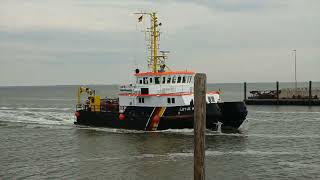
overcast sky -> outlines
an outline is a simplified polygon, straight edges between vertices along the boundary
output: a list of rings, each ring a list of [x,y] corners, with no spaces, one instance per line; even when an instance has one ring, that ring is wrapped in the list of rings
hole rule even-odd
[[[320,81],[320,0],[200,0],[196,1],[186,0],[163,0],[159,1],[145,0],[134,1],[128,0],[0,0],[0,86],[13,85],[46,85],[69,84],[120,84],[129,82],[136,67],[146,71],[146,52],[144,34],[140,32],[148,22],[137,23],[137,17],[132,13],[143,11],[156,11],[162,23],[160,49],[170,51],[167,64],[174,70],[190,70],[207,73],[209,82],[253,82],[294,81],[294,54],[293,49],[297,49],[297,69],[298,81]]]

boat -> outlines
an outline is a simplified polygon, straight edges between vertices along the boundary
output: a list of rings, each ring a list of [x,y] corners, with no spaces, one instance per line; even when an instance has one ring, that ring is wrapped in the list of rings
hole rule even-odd
[[[79,87],[78,92],[78,101],[75,114],[76,118],[74,124],[81,125],[141,130],[148,131],[153,131],[171,129],[176,129],[193,128],[194,114],[194,82],[195,72],[186,70],[178,71],[172,71],[166,63],[168,56],[167,51],[159,51],[159,41],[160,33],[158,29],[161,25],[155,12],[149,13],[139,13],[139,23],[145,15],[151,19],[150,28],[147,28],[148,44],[150,51],[150,56],[148,60],[148,71],[142,72],[136,68],[134,72],[134,81],[130,84],[120,86],[118,98],[102,98],[96,94],[94,90],[84,87]],[[223,102],[220,96],[221,91],[212,91],[206,93],[206,128],[214,130],[218,128],[227,128],[238,129],[246,118],[248,112],[244,101],[234,102]],[[83,103],[80,96],[85,92],[87,95],[87,100]]]

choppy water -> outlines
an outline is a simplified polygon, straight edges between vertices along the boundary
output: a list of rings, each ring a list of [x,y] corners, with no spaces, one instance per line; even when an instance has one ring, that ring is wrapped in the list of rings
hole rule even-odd
[[[49,87],[0,87],[0,179],[42,179],[46,178],[63,179],[193,179],[193,129],[173,130],[154,132],[133,131],[104,128],[81,127],[73,125],[74,118],[73,113],[74,107],[76,86],[53,86]],[[248,122],[242,127],[241,133],[207,131],[206,170],[207,179],[320,179],[320,107],[286,106],[249,106]],[[241,100],[243,93],[241,84],[218,84],[209,86],[209,89],[221,89],[224,93],[224,100]],[[105,96],[115,96],[118,86],[95,86],[94,89]],[[261,87],[273,87],[273,84],[262,84]]]

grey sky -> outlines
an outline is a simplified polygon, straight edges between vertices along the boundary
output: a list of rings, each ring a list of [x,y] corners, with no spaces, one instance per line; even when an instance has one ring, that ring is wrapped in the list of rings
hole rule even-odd
[[[98,0],[57,0],[53,1],[45,0],[0,0],[0,86],[13,85],[44,85],[67,84],[116,84],[130,82],[132,78],[133,71],[137,66],[146,71],[146,54],[144,36],[140,31],[146,23],[137,24],[137,17],[132,13],[143,11],[157,11],[162,25],[161,49],[170,51],[168,63],[173,70],[182,70],[186,69],[207,73],[209,82],[246,82],[294,81],[294,58],[293,49],[297,49],[298,69],[298,81],[320,81],[320,0],[210,0],[196,1],[186,0],[166,1]]]

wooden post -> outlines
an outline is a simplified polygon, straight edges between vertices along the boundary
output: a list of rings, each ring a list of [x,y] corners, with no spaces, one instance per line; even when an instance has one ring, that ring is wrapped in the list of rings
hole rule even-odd
[[[277,105],[279,105],[279,83],[280,82],[276,81],[276,91],[277,101]]]
[[[311,105],[312,95],[312,81],[309,81],[309,105]]]
[[[245,81],[244,83],[244,101],[246,101],[247,97],[247,85]]]
[[[206,80],[206,74],[201,73],[197,73],[195,76],[194,87],[194,180],[204,180],[205,178],[205,140],[206,120],[206,91],[207,87]]]

